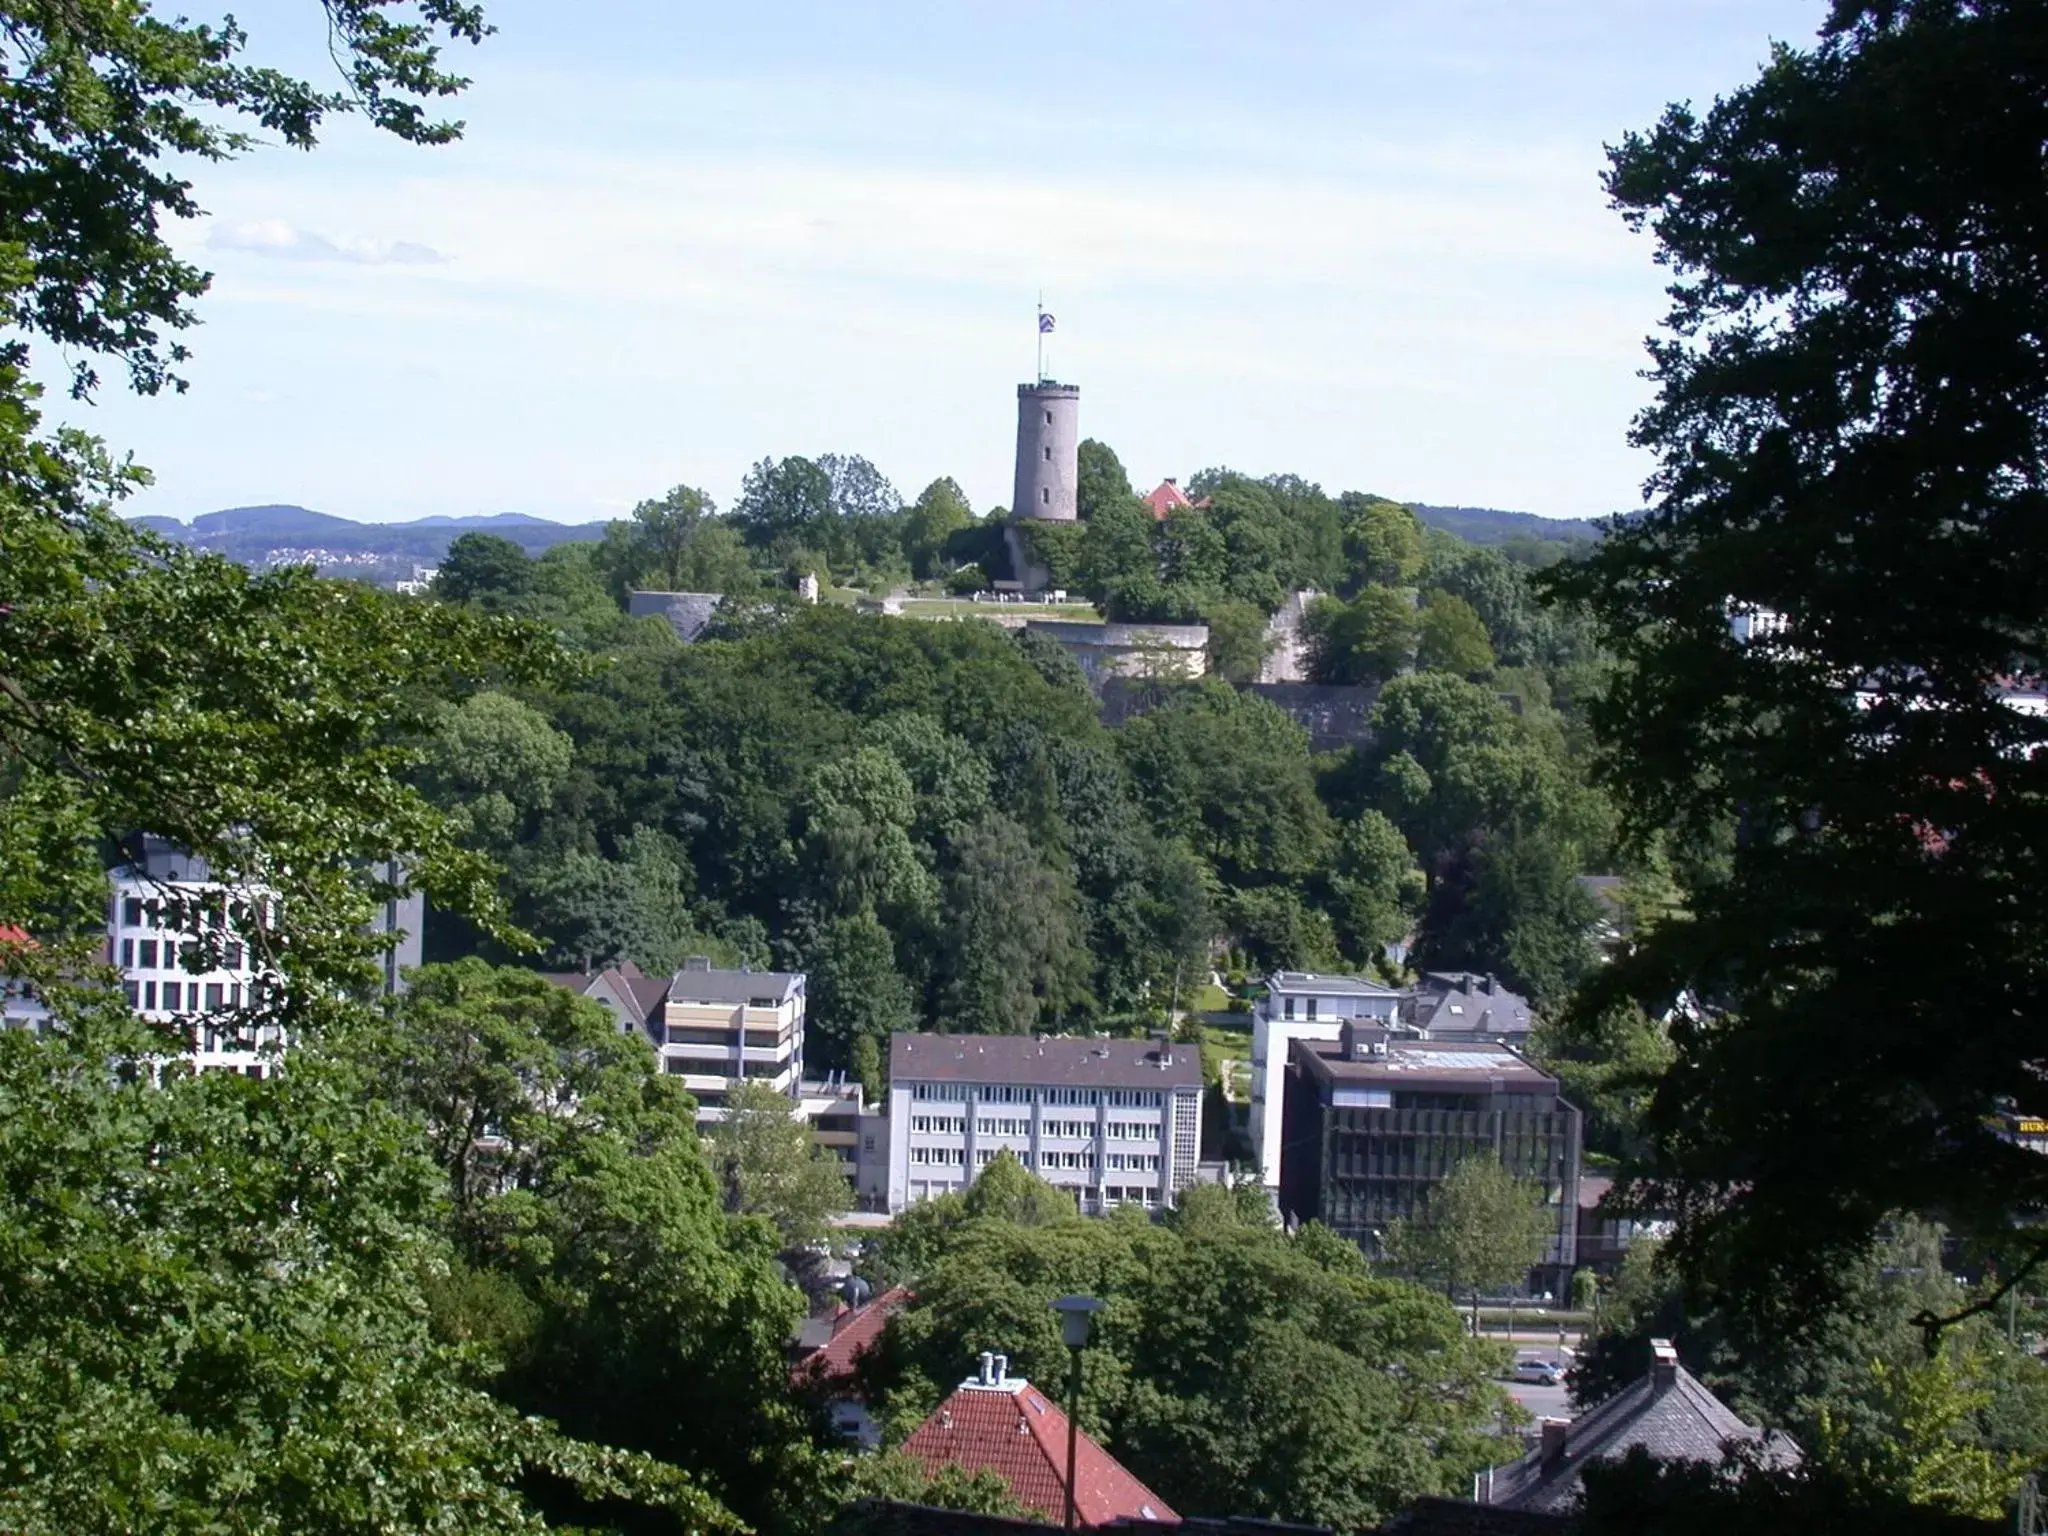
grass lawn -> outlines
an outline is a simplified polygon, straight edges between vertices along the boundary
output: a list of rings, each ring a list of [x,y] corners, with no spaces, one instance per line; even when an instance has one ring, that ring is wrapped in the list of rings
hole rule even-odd
[[[1212,983],[1207,983],[1194,991],[1185,1001],[1185,1008],[1198,1013],[1226,1011],[1230,1002],[1229,995],[1223,988]]]
[[[1251,1034],[1249,1028],[1239,1030],[1213,1025],[1202,1025],[1201,1041],[1205,1081],[1221,1082],[1225,1059],[1234,1059],[1244,1064],[1240,1075],[1243,1087],[1248,1094],[1248,1076],[1251,1053]]]

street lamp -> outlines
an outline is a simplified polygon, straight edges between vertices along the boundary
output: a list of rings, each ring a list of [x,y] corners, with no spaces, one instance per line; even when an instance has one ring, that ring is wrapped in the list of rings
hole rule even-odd
[[[1068,1295],[1055,1300],[1050,1305],[1060,1316],[1063,1343],[1070,1349],[1072,1358],[1068,1411],[1069,1425],[1064,1529],[1070,1533],[1076,1529],[1077,1424],[1082,1385],[1082,1353],[1089,1341],[1093,1314],[1103,1308],[1104,1303],[1090,1296]]]

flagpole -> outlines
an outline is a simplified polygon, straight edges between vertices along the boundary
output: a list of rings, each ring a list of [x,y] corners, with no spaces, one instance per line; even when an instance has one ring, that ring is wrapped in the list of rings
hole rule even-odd
[[[1042,289],[1038,297],[1037,310],[1038,317],[1035,323],[1037,350],[1037,365],[1036,382],[1042,383],[1045,377],[1044,364],[1044,353],[1043,296]]]

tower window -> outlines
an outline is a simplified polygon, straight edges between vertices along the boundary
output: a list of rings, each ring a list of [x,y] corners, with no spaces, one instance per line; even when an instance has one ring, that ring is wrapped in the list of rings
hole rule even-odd
[[[1050,496],[1049,488],[1042,488],[1041,493],[1041,498],[1042,504],[1049,504]]]
[[[1044,421],[1046,425],[1051,425],[1053,420],[1052,413],[1048,410],[1044,412]]]
[[[1050,446],[1045,446],[1042,451],[1044,461],[1050,462],[1052,458],[1052,454]]]

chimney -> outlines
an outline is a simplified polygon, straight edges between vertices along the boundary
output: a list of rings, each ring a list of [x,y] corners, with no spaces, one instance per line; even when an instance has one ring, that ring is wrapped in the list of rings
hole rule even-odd
[[[1497,983],[1494,975],[1489,973],[1483,978],[1481,989],[1484,994],[1490,996],[1494,995]]]
[[[1000,1385],[1007,1381],[1007,1355],[999,1353],[993,1356],[993,1384]]]
[[[1569,1421],[1558,1418],[1546,1418],[1540,1424],[1540,1464],[1547,1468],[1561,1460],[1566,1452],[1569,1427]]]
[[[979,1358],[978,1381],[984,1385],[993,1385],[994,1378],[992,1373],[994,1356],[991,1352],[984,1351],[980,1353]]]
[[[1679,1365],[1678,1354],[1671,1340],[1652,1338],[1651,1342],[1652,1362],[1651,1374],[1654,1388],[1660,1391],[1675,1384]]]

